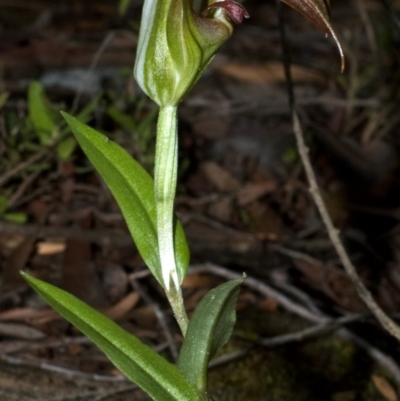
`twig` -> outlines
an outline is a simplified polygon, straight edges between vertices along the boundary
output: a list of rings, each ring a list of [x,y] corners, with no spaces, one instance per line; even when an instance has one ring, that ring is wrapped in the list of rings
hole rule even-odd
[[[34,359],[26,359],[10,356],[6,354],[0,354],[0,360],[13,365],[19,365],[39,368],[43,370],[50,371],[63,374],[67,376],[76,377],[81,377],[97,381],[112,382],[120,382],[128,380],[123,376],[109,376],[97,374],[93,374],[82,372],[78,370],[66,368],[59,366],[51,364],[45,361]]]
[[[356,288],[357,292],[377,319],[386,330],[397,339],[400,340],[400,328],[392,319],[388,317],[375,301],[371,294],[360,279],[352,262],[339,237],[339,232],[334,225],[330,217],[322,198],[310,160],[308,153],[309,150],[305,144],[299,118],[294,108],[292,114],[293,124],[293,128],[298,146],[300,156],[302,160],[310,187],[310,192],[320,214],[328,233],[328,235],[338,255],[341,262]]]
[[[344,325],[364,319],[367,315],[364,313],[362,314],[344,316],[337,319],[332,319],[331,321],[327,321],[305,329],[301,331],[296,332],[274,337],[261,340],[259,344],[265,347],[270,347],[278,345],[282,345],[287,343],[298,342],[304,341],[322,334],[325,334],[338,328]]]
[[[214,368],[233,361],[243,357],[256,346],[269,347],[281,346],[286,344],[305,341],[320,335],[329,333],[346,324],[347,324],[364,319],[367,315],[364,313],[361,314],[346,316],[323,323],[318,324],[296,332],[272,337],[255,342],[249,347],[240,349],[230,353],[221,356],[212,360],[209,365],[210,368]]]
[[[211,369],[222,366],[242,358],[246,356],[254,347],[252,346],[250,347],[244,348],[228,353],[216,358],[212,359],[208,365],[208,368]]]
[[[356,5],[359,11],[367,36],[370,48],[376,57],[378,49],[373,27],[371,23],[371,20],[366,9],[365,2],[362,0],[356,0]]]
[[[104,39],[94,56],[88,70],[84,76],[82,80],[75,96],[73,102],[71,109],[71,114],[73,114],[77,111],[82,94],[86,84],[88,80],[92,74],[98,63],[101,57],[107,48],[114,37],[116,32],[109,32]]]
[[[370,356],[374,360],[391,374],[396,383],[398,391],[400,391],[400,368],[394,360],[389,356],[385,354],[380,350],[376,348],[363,339],[356,335],[348,329],[344,328],[339,328],[337,334],[341,337],[355,343],[360,347],[364,349]],[[369,316],[374,317],[370,311],[370,314],[364,313],[365,314],[353,315],[349,316],[349,318],[354,317],[357,321],[357,317],[363,318],[363,317],[367,318]],[[319,316],[326,316],[314,303],[312,310]],[[398,318],[398,313],[391,316]],[[297,288],[297,292],[301,292],[303,291]],[[305,257],[308,255],[302,255]],[[308,296],[305,293],[304,296]]]
[[[136,280],[129,280],[132,286],[140,295],[144,300],[153,310],[157,320],[163,332],[167,342],[174,361],[178,361],[178,351],[175,343],[170,329],[166,321],[164,313],[161,310],[158,304],[154,302],[151,298],[142,288]]]
[[[110,396],[114,396],[130,391],[136,390],[139,388],[135,385],[131,384],[126,384],[128,385],[123,385],[107,391],[102,387],[98,390],[86,390],[79,392],[79,394],[72,394],[67,395],[63,394],[58,396],[47,399],[47,398],[42,401],[69,401],[67,400],[74,401],[83,400],[100,401],[110,397]]]
[[[68,337],[55,340],[48,340],[37,342],[18,341],[8,342],[12,347],[6,347],[1,350],[4,352],[0,352],[0,354],[4,354],[11,355],[20,352],[31,352],[39,349],[43,349],[43,347],[54,349],[66,346],[70,344],[91,344],[91,340],[83,336],[78,337]]]
[[[132,245],[132,240],[129,234],[125,232],[109,229],[86,230],[74,227],[64,227],[42,226],[39,227],[35,224],[24,224],[24,225],[0,221],[0,235],[20,235],[25,236],[36,235],[42,238],[57,238],[62,237],[68,239],[82,239],[102,245],[107,245],[111,244],[121,246],[127,246]]]
[[[39,172],[35,172],[33,173],[32,173],[21,182],[17,189],[10,198],[9,197],[8,204],[9,208],[11,208],[15,207],[18,201],[29,187],[36,179],[40,174]]]
[[[266,296],[275,297],[283,308],[307,320],[318,324],[313,328],[305,329],[312,333],[312,330],[322,330],[323,325],[326,326],[331,324],[335,325],[335,321],[318,309],[314,314],[302,307],[295,304],[284,295],[251,277],[247,277],[243,284]],[[397,388],[400,391],[400,368],[392,358],[371,345],[361,338],[345,328],[339,328],[337,334],[343,338],[353,341],[367,352],[373,360],[374,360],[388,371],[396,382]],[[192,266],[189,270],[189,274],[195,274],[207,272],[222,277],[229,279],[235,279],[243,276],[242,275],[232,272],[225,268],[209,263],[208,264]],[[226,363],[244,356],[249,351],[249,347],[235,352],[230,357],[229,355],[220,363]],[[362,315],[355,315],[348,317],[343,317],[343,319],[357,319],[363,317]],[[300,333],[293,333],[288,336],[298,337]],[[279,340],[276,339],[271,338],[271,343]]]
[[[104,392],[96,397],[92,398],[92,401],[101,401],[107,398],[107,400],[110,396],[114,396],[119,395],[125,393],[129,391],[139,390],[139,387],[135,385],[130,385],[126,386],[122,387],[124,388],[119,388],[105,392]],[[135,399],[136,401],[136,396]]]
[[[326,322],[327,318],[319,317],[311,312],[303,306],[297,304],[278,291],[267,285],[251,277],[246,277],[246,279],[242,285],[250,288],[266,296],[277,300],[283,308],[309,321],[316,323]],[[243,276],[237,273],[235,273],[223,267],[210,263],[199,265],[194,265],[190,267],[189,274],[195,274],[208,272],[230,280],[242,278]]]
[[[30,157],[25,161],[20,163],[11,169],[5,172],[0,178],[0,187],[7,183],[8,180],[31,165],[31,164],[35,163],[44,157],[48,152],[48,148],[44,148],[44,149],[35,154]]]
[[[390,1],[386,0],[381,0],[384,5],[384,6],[389,13],[389,15],[397,29],[400,30],[400,21],[398,17],[397,18],[396,13]]]
[[[283,22],[281,19],[280,23],[281,37],[284,54],[284,61],[286,78],[293,125],[293,129],[296,139],[300,156],[306,173],[310,188],[310,192],[320,214],[323,222],[326,228],[330,239],[337,253],[342,264],[352,281],[359,295],[380,323],[382,327],[397,339],[400,340],[400,328],[380,307],[376,302],[369,291],[361,281],[339,236],[339,232],[334,225],[331,219],[321,195],[316,178],[309,156],[309,150],[305,143],[299,118],[296,110],[292,79],[290,69],[290,60],[288,52],[286,50],[286,42]]]
[[[298,104],[306,106],[307,105],[323,105],[343,107],[363,107],[378,108],[382,103],[379,99],[373,98],[363,99],[355,98],[351,99],[347,99],[337,98],[330,96],[320,95],[322,96],[311,97],[307,98],[307,97],[299,99]]]
[[[315,303],[310,296],[296,287],[289,283],[285,276],[282,272],[276,270],[272,271],[270,277],[275,286],[284,291],[288,294],[291,295],[298,300],[312,312],[318,314],[320,310],[316,307]]]
[[[370,344],[360,337],[356,335],[352,332],[346,329],[341,329],[340,329],[337,334],[355,343],[366,351],[373,360],[383,367],[390,373],[392,377],[396,382],[397,391],[400,392],[400,368],[397,364],[395,360],[391,357],[385,354],[380,350]]]
[[[140,279],[145,278],[151,275],[151,271],[147,268],[130,274],[128,275],[128,279],[131,281],[139,280]]]

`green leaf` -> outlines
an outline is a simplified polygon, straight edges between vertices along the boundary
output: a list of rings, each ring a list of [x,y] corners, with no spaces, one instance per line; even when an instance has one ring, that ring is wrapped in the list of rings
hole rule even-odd
[[[62,113],[83,150],[98,172],[104,180],[112,193],[121,209],[123,215],[140,254],[158,281],[162,285],[162,278],[156,230],[156,207],[154,195],[153,181],[150,175],[120,146],[102,134],[82,123],[66,113]],[[180,223],[176,221],[174,238],[175,254],[180,282],[183,280],[189,263],[189,251],[184,232]]]
[[[97,108],[102,98],[101,94],[95,96],[90,100],[88,104],[87,104],[76,114],[76,118],[83,122],[87,122],[90,118],[92,114]]]
[[[9,92],[4,92],[0,93],[0,108],[1,110],[7,101],[10,94]]]
[[[96,344],[107,356],[110,360],[125,376],[144,390],[156,401],[199,401],[195,388],[185,380],[175,365],[171,364],[134,336],[124,330],[111,320],[70,294],[54,286],[33,277],[25,273],[21,273],[25,279],[45,301],[49,303],[56,311],[74,325]]]
[[[107,109],[107,114],[124,129],[129,132],[133,132],[135,131],[137,127],[134,120],[133,120],[132,116],[126,114],[121,112],[114,106],[109,106]]]
[[[59,119],[58,115],[52,107],[51,103],[46,96],[42,85],[38,82],[34,81],[29,85],[28,92],[28,99],[29,117],[37,134],[42,145],[46,145],[50,143],[54,135],[57,134]]]
[[[189,323],[187,332],[180,352],[178,366],[181,372],[187,380],[197,388],[200,393],[205,393],[207,386],[207,367],[210,359],[216,352],[221,347],[227,342],[231,335],[236,319],[236,315],[235,306],[240,287],[243,279],[228,281],[207,293],[198,305]]]
[[[72,155],[77,145],[76,139],[75,138],[71,136],[66,138],[59,143],[58,142],[57,149],[57,155],[59,160],[64,161],[69,160]]]
[[[13,213],[5,213],[4,216],[4,220],[14,223],[19,224],[23,224],[27,222],[28,218],[29,217],[25,214],[27,213],[19,212],[15,212]]]
[[[6,196],[0,195],[0,215],[4,213],[5,213],[9,206],[8,204],[8,200]]]
[[[125,15],[127,11],[130,4],[131,0],[119,0],[118,11],[119,11],[119,15],[121,15],[121,16]]]

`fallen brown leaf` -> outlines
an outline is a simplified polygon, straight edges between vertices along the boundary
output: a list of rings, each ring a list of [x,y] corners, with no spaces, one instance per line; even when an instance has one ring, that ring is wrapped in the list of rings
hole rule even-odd
[[[236,310],[240,311],[246,309],[246,308],[255,304],[257,299],[256,300],[256,295],[252,292],[248,291],[244,291],[242,290],[239,294],[236,306]]]
[[[206,294],[209,290],[208,288],[202,287],[204,288],[199,288],[192,293],[192,295],[186,298],[184,302],[186,310],[191,311],[195,309],[197,305],[200,301]]]
[[[265,299],[258,303],[257,308],[258,309],[265,312],[272,312],[277,310],[279,306],[279,302],[276,299],[272,298],[265,298]]]
[[[118,320],[125,316],[128,312],[132,310],[139,300],[141,298],[137,292],[131,292],[115,305],[111,307],[101,310],[106,316],[113,320]]]
[[[227,62],[223,63],[219,62],[212,65],[213,68],[228,76],[247,82],[259,84],[280,84],[286,81],[283,64],[279,62],[269,62],[250,65],[231,62]],[[320,84],[324,84],[327,80],[322,74],[315,70],[296,65],[291,65],[292,78],[294,82],[306,82]]]
[[[323,293],[345,309],[354,312],[362,312],[366,310],[366,306],[360,298],[351,280],[343,270],[333,266],[325,264],[315,259],[310,258],[306,260],[298,258],[294,258],[293,261],[295,267],[305,275],[306,282]]]
[[[277,187],[276,181],[269,180],[271,181],[266,181],[259,183],[251,183],[246,185],[240,189],[237,195],[237,201],[239,206],[243,207],[259,199],[265,195],[274,191]]]
[[[66,242],[66,247],[62,269],[62,287],[68,292],[74,295],[85,302],[94,307],[100,307],[105,306],[106,302],[105,292],[98,275],[92,257],[91,243],[89,241],[77,239],[68,239]]]
[[[225,196],[220,198],[208,206],[207,211],[208,216],[219,221],[227,224],[231,223],[233,212],[233,200],[231,196]]]
[[[225,169],[216,163],[212,161],[205,161],[200,165],[200,169],[207,178],[210,183],[219,191],[224,192],[231,192],[239,189],[240,185],[239,181],[229,172]]]
[[[398,401],[398,397],[396,392],[394,388],[387,380],[387,379],[381,376],[376,375],[372,375],[371,378],[375,386],[382,396],[386,398],[389,401]]]
[[[200,274],[188,274],[190,275],[186,275],[183,281],[181,286],[183,289],[198,288],[206,287],[207,288],[213,287],[215,285],[215,279],[212,277],[208,275]]]
[[[136,308],[130,313],[130,317],[139,325],[143,328],[149,329],[153,330],[155,327],[157,323],[157,319],[155,313],[154,307],[151,305],[146,305]]]
[[[64,252],[66,247],[65,240],[64,238],[56,239],[55,238],[51,240],[38,242],[37,247],[37,254],[42,255],[51,255]]]
[[[2,280],[3,278],[2,290],[9,290],[21,285],[24,281],[21,276],[19,272],[25,268],[28,261],[34,249],[37,240],[37,236],[33,235],[24,239],[12,252],[7,258],[4,264],[2,271]]]
[[[44,333],[36,329],[23,324],[9,323],[0,322],[0,336],[10,337],[12,338],[28,340],[40,340],[46,337]]]
[[[6,311],[0,313],[0,321],[21,321],[30,322],[39,319],[45,318],[50,315],[55,316],[59,316],[55,311],[49,308],[41,309],[36,309],[28,307],[23,308],[16,308]]]

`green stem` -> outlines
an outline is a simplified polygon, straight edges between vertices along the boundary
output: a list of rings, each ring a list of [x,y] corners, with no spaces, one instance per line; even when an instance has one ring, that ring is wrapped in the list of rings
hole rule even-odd
[[[184,337],[185,337],[187,331],[188,323],[188,318],[184,307],[181,289],[181,287],[176,288],[175,286],[172,286],[166,293],[169,302],[173,310],[174,315]]]
[[[160,259],[165,291],[179,325],[184,335],[186,332],[188,320],[183,304],[183,300],[176,264],[174,246],[174,202],[176,190],[177,178],[178,157],[177,134],[177,107],[169,106],[160,108],[157,127],[157,134],[155,164],[155,197],[157,212],[157,233]]]

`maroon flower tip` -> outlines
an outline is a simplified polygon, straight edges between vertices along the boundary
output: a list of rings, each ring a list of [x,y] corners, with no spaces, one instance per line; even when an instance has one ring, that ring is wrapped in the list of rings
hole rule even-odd
[[[246,9],[240,4],[232,0],[226,0],[224,1],[218,1],[214,3],[207,7],[207,8],[203,14],[207,13],[212,10],[218,8],[223,8],[228,13],[229,17],[234,23],[239,24],[243,21],[243,18],[249,18],[250,16]]]

